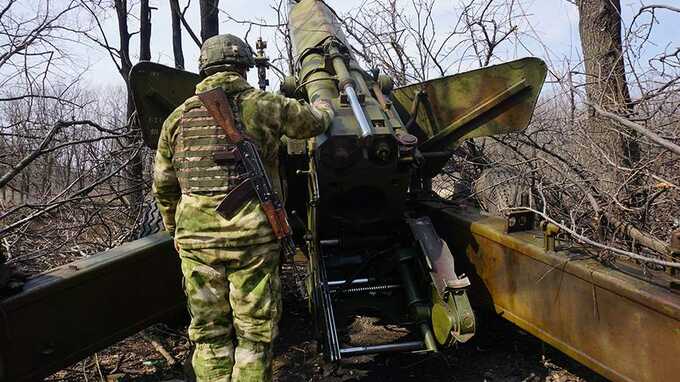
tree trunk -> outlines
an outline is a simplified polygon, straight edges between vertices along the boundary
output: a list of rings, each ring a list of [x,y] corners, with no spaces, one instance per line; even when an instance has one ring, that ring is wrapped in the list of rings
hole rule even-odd
[[[219,0],[200,0],[200,8],[201,30],[201,36],[202,42],[209,38],[218,34],[219,32],[218,6]]]
[[[120,64],[120,74],[126,84],[127,98],[127,107],[126,114],[127,120],[132,122],[131,118],[135,108],[130,85],[129,75],[132,64],[130,57],[130,34],[128,28],[127,0],[114,0],[114,6],[116,11],[119,30],[119,36],[120,44],[119,48]],[[137,209],[141,206],[143,199],[143,166],[141,160],[141,156],[139,150],[129,163],[125,171],[127,187],[129,193],[128,202],[131,208],[130,215],[135,217]],[[132,151],[141,138],[140,134],[133,134],[126,142]],[[146,48],[140,46],[140,53],[146,49],[150,40],[150,24],[149,26],[149,34]],[[138,132],[139,128],[134,122],[129,128]],[[144,9],[144,3],[148,11],[148,0],[142,0],[142,4],[141,8]],[[142,17],[142,25],[145,23]],[[143,9],[140,16],[143,16]]]
[[[149,6],[149,0],[141,0],[140,5],[140,58],[139,56],[140,61],[150,61],[151,59],[150,43],[151,35],[151,10]]]
[[[620,7],[620,0],[580,0],[579,5],[580,18],[579,27],[587,77],[587,93],[590,101],[620,112],[625,112],[630,101],[630,97],[625,75],[625,69],[622,54]]]
[[[172,36],[174,59],[174,63],[176,68],[180,69],[184,69],[184,61],[182,45],[182,35],[180,15],[179,0],[169,0],[171,11],[172,32]]]
[[[151,14],[152,9],[149,5],[149,0],[140,0],[140,44],[139,48],[140,56],[140,61],[151,61],[151,51],[150,44],[152,31]],[[138,152],[130,163],[130,184],[132,193],[131,198],[134,202],[133,206],[141,206],[143,202],[144,172],[144,167],[141,152]],[[141,143],[141,130],[136,119],[132,122],[131,128],[137,132],[134,136],[135,143]]]
[[[617,114],[626,115],[631,113],[630,94],[626,79],[621,33],[620,0],[580,0],[578,4],[580,17],[579,22],[579,29],[586,73],[586,90],[589,101]],[[630,131],[622,126],[613,126],[611,122],[593,114],[589,118],[589,128],[595,143],[612,154],[621,165],[628,168],[635,166],[640,161],[640,147],[634,131]],[[639,187],[640,179],[629,181],[628,188],[631,204],[637,204],[631,194]]]
[[[130,34],[128,28],[127,0],[114,0],[114,6],[116,11],[117,17],[119,36],[119,40],[120,42],[118,52],[120,56],[120,74],[126,84],[127,94],[127,107],[126,116],[128,120],[134,111],[134,104],[131,92],[129,86],[129,73],[132,66],[130,55],[129,42],[130,44]]]
[[[579,5],[579,11],[580,15],[579,28],[586,72],[586,89],[588,98],[592,103],[596,103],[613,112],[624,115],[630,113],[630,95],[626,79],[621,36],[620,0],[580,0]],[[628,167],[639,161],[640,157],[640,150],[633,131],[632,138],[627,138],[620,134],[616,140],[619,144],[620,150],[619,154],[623,164]],[[603,138],[602,142],[612,142],[610,130],[603,126],[605,122],[593,117],[593,132]]]

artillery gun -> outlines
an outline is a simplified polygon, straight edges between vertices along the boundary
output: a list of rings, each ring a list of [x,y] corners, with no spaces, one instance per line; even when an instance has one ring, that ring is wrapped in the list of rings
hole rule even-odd
[[[432,351],[466,341],[475,334],[475,318],[465,290],[471,285],[467,277],[455,271],[453,256],[428,217],[414,207],[420,197],[431,198],[431,180],[452,155],[452,150],[462,139],[521,130],[528,124],[546,73],[544,64],[539,59],[527,59],[393,90],[391,78],[363,70],[356,61],[335,14],[323,1],[306,0],[290,4],[289,29],[295,56],[295,76],[285,79],[280,86],[283,94],[313,102],[320,98],[332,102],[337,114],[327,132],[307,141],[288,140],[284,159],[288,185],[287,206],[293,217],[306,216],[306,222],[295,218],[298,243],[306,255],[308,275],[305,285],[325,355],[332,361],[353,355],[393,351]],[[147,143],[155,147],[160,123],[179,102],[191,95],[199,78],[146,62],[132,71],[133,86]],[[405,341],[355,346],[341,343],[337,322],[367,309],[379,315],[382,323],[401,324],[408,323],[415,338]],[[173,84],[175,91],[172,101],[168,97],[167,84]],[[259,66],[260,84],[265,83]]]
[[[331,102],[337,114],[327,132],[307,141],[287,140],[283,156],[288,187],[287,204],[299,248],[306,258],[307,275],[305,287],[324,354],[332,361],[355,355],[396,351],[434,351],[471,338],[475,331],[475,318],[467,295],[470,279],[456,270],[451,252],[428,216],[417,209],[419,200],[432,198],[431,181],[453,154],[453,148],[463,139],[522,130],[528,125],[547,70],[542,60],[531,58],[394,89],[390,77],[361,69],[334,13],[323,1],[305,0],[290,3],[289,29],[295,55],[294,76],[282,81],[281,92],[311,102],[322,98]],[[26,305],[19,296],[5,305],[27,316],[44,316],[47,310],[54,319],[53,325],[43,325],[37,336],[52,338],[38,346],[26,339],[5,357],[16,360],[8,375],[29,379],[46,373],[166,316],[182,306],[177,262],[151,256],[153,252],[173,251],[167,237],[135,241],[135,255],[127,256],[126,248],[114,249],[111,255],[50,273],[47,283],[57,282],[49,288],[43,281],[28,300],[52,300],[48,303]],[[193,92],[200,76],[147,61],[136,65],[129,76],[145,144],[155,149],[163,120]],[[342,343],[337,324],[366,309],[379,316],[382,323],[398,324],[410,328],[408,341],[355,345]],[[111,291],[107,310],[90,312],[89,329],[77,341],[58,330],[84,311],[78,301]],[[258,41],[257,62],[260,89],[267,85],[265,43]],[[34,349],[53,361],[36,370],[22,354],[33,353]],[[130,281],[143,274],[154,274],[158,284],[136,289]],[[70,308],[58,315],[54,309],[62,297]],[[126,306],[139,297],[144,305]],[[135,266],[135,273],[124,274],[124,268]],[[11,323],[28,326],[28,321]],[[167,286],[174,277],[177,285]]]
[[[431,181],[453,154],[452,150],[462,139],[522,130],[527,126],[546,73],[545,65],[540,60],[531,58],[393,90],[391,79],[374,71],[370,73],[360,67],[333,11],[323,1],[305,0],[290,3],[289,29],[295,57],[294,76],[282,80],[281,93],[310,102],[322,99],[332,103],[337,114],[327,132],[307,141],[288,140],[283,158],[288,183],[287,207],[293,218],[298,245],[305,254],[307,270],[306,289],[315,323],[326,356],[333,361],[353,355],[394,351],[434,351],[471,338],[475,330],[475,318],[467,296],[468,278],[455,270],[454,259],[446,243],[439,236],[431,220],[416,208],[419,199],[432,198]],[[178,102],[191,95],[198,78],[150,63],[142,63],[132,71],[133,88],[147,143],[155,147],[161,122]],[[407,325],[411,336],[397,342],[354,345],[342,342],[338,323],[367,310],[384,324]],[[259,84],[267,83],[262,77],[266,61],[259,60]],[[167,84],[174,84],[175,94],[173,100],[168,99]],[[263,58],[262,43],[258,41],[258,56]]]
[[[393,351],[432,351],[466,341],[474,335],[475,319],[465,290],[471,285],[466,275],[456,273],[452,255],[447,245],[438,235],[430,219],[414,209],[414,201],[431,193],[431,178],[452,155],[451,149],[460,138],[479,128],[488,128],[488,121],[501,114],[499,105],[509,111],[517,104],[528,103],[532,109],[545,75],[544,65],[535,59],[494,71],[498,74],[496,81],[510,83],[483,103],[486,109],[468,110],[459,114],[468,118],[441,129],[423,83],[393,92],[390,77],[364,71],[355,59],[334,12],[323,2],[307,0],[290,5],[289,30],[295,56],[295,77],[283,80],[282,92],[288,96],[299,97],[311,102],[322,99],[332,102],[337,113],[327,133],[305,142],[306,150],[289,150],[289,154],[303,157],[298,163],[306,163],[307,167],[289,171],[288,182],[290,190],[289,205],[297,210],[306,210],[305,246],[308,258],[307,288],[317,329],[323,338],[324,354],[332,361],[353,355]],[[408,321],[415,339],[390,343],[342,344],[337,325],[352,315],[366,310],[379,317],[382,323],[403,324]],[[443,82],[462,84],[461,78],[447,78]],[[524,128],[521,122],[509,130]],[[519,77],[517,83],[511,83],[513,75]],[[418,120],[418,114],[432,117]],[[488,91],[495,92],[489,80]],[[301,146],[299,141],[290,145]]]
[[[537,58],[527,58],[393,89],[392,81],[386,76],[360,68],[333,12],[323,1],[307,0],[290,3],[289,28],[295,54],[294,75],[281,83],[283,94],[312,102],[320,98],[331,101],[337,113],[328,132],[307,141],[287,140],[281,157],[286,169],[286,204],[307,271],[305,289],[324,355],[331,360],[363,354],[397,351],[435,351],[472,338],[476,320],[467,295],[476,303],[487,302],[504,317],[606,376],[616,380],[667,380],[678,373],[676,363],[656,362],[639,366],[638,360],[658,360],[676,355],[677,339],[668,333],[680,323],[680,298],[660,285],[620,273],[615,273],[593,260],[569,261],[571,253],[557,251],[553,232],[545,231],[545,241],[532,227],[530,216],[514,216],[506,221],[459,209],[432,192],[432,180],[452,157],[454,148],[466,139],[520,131],[528,125],[546,74],[545,64]],[[185,311],[178,261],[169,236],[160,232],[27,280],[23,291],[0,300],[0,381],[26,381],[45,376],[154,323]],[[191,94],[200,76],[147,61],[136,65],[131,72],[131,86],[145,143],[155,149],[163,120]],[[408,335],[395,342],[351,343],[341,333],[354,314],[367,311],[381,318],[380,324],[396,323],[409,329]],[[258,43],[259,87],[267,86],[265,44]],[[629,344],[642,342],[653,337],[659,347],[644,347],[644,358]],[[587,316],[596,307],[598,320]],[[606,303],[591,302],[599,295]]]

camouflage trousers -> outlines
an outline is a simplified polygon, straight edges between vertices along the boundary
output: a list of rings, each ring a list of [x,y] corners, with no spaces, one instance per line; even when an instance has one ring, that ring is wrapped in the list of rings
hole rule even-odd
[[[279,248],[278,241],[244,247],[212,249],[180,249],[181,264],[191,321],[188,331],[190,339],[195,346],[192,362],[197,382],[251,382],[272,381],[273,340],[277,334],[277,326],[281,311],[281,303],[279,269]]]

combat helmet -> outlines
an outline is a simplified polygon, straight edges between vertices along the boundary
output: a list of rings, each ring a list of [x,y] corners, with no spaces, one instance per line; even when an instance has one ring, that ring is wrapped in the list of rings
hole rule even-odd
[[[226,70],[232,67],[238,67],[249,68],[254,66],[254,58],[250,46],[238,37],[230,34],[221,34],[209,38],[204,41],[201,47],[199,62],[199,70],[202,75],[208,75],[218,71]]]

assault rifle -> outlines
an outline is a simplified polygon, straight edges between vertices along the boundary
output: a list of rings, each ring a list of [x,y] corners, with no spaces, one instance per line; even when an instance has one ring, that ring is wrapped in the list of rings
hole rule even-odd
[[[236,147],[230,152],[222,152],[214,153],[216,162],[232,158],[241,163],[243,171],[241,175],[245,178],[241,183],[228,193],[216,209],[217,213],[228,219],[232,218],[244,203],[253,197],[257,197],[277,239],[279,239],[285,255],[293,257],[295,248],[283,203],[273,189],[271,182],[266,172],[255,143],[250,140],[243,130],[242,124],[236,122],[230,105],[230,101],[222,88],[216,88],[209,91],[197,94],[200,100],[217,123],[225,132],[228,142]]]

